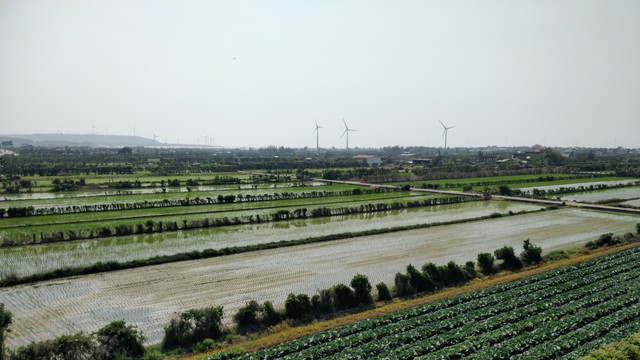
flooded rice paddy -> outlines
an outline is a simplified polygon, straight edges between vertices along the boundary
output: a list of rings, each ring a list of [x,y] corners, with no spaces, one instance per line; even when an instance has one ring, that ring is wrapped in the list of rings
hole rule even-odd
[[[195,230],[108,238],[54,243],[6,248],[0,248],[0,275],[14,274],[20,277],[50,271],[64,267],[77,267],[90,265],[99,262],[117,261],[122,262],[187,252],[251,245],[279,241],[294,240],[346,232],[352,232],[428,223],[445,222],[491,215],[496,212],[501,213],[538,210],[540,206],[526,204],[494,201],[475,202],[419,208],[377,213],[287,221],[283,222],[230,226]]]
[[[595,191],[584,192],[568,194],[562,196],[562,200],[568,201],[585,202],[596,202],[614,200],[618,199],[621,200],[625,200],[640,199],[640,186],[636,186],[632,187],[628,187]]]
[[[289,292],[313,294],[318,290],[349,281],[357,273],[367,274],[372,284],[382,281],[392,284],[394,273],[401,271],[410,263],[418,267],[427,262],[443,264],[451,260],[461,263],[475,259],[479,252],[490,252],[501,246],[510,245],[520,251],[523,240],[528,238],[545,251],[584,243],[606,232],[623,233],[633,231],[638,220],[637,216],[565,208],[557,210],[400,232],[248,253],[195,261],[187,261],[156,266],[44,282],[37,284],[0,289],[0,300],[14,314],[12,329],[6,342],[12,347],[65,334],[94,331],[111,321],[121,319],[139,326],[150,343],[160,342],[163,334],[163,328],[172,314],[189,309],[222,304],[228,318],[250,298],[261,302],[270,300],[280,307]],[[257,230],[244,233],[245,238],[261,237],[269,232]],[[298,233],[306,228],[293,225],[287,232]],[[362,221],[371,223],[385,220],[375,218]]]
[[[626,179],[624,180],[619,180],[599,181],[578,183],[574,183],[551,185],[538,186],[526,187],[521,187],[513,186],[520,189],[521,191],[526,192],[526,191],[530,192],[534,189],[542,190],[546,191],[557,190],[562,188],[579,187],[589,188],[591,186],[605,185],[610,186],[620,185],[633,184],[637,183],[640,179]]]

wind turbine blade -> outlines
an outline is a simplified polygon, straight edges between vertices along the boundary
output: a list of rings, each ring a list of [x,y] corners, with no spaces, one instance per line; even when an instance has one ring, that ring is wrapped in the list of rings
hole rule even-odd
[[[341,138],[345,136],[344,135],[349,131],[348,127],[347,129],[344,129],[346,130],[342,133]]]
[[[439,121],[444,128],[446,129],[446,127],[439,119]]]
[[[448,127],[447,130],[453,128],[455,128],[455,126],[450,126],[452,127]]]
[[[347,125],[345,120],[343,118],[343,122],[345,126],[345,129],[349,130],[347,129],[349,129]]]
[[[446,131],[447,130],[443,131],[442,139],[444,140],[444,139],[446,135]]]

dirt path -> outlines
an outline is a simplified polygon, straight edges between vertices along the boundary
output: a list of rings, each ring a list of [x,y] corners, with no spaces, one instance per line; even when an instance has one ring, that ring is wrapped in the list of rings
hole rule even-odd
[[[566,208],[559,210],[454,225],[342,240],[332,242],[254,252],[204,260],[188,261],[40,283],[35,285],[13,287],[0,290],[0,301],[14,314],[13,329],[6,342],[11,347],[79,331],[92,332],[114,320],[122,319],[139,326],[151,343],[160,341],[164,326],[173,313],[210,305],[223,305],[228,316],[250,299],[269,300],[280,306],[289,292],[313,294],[319,289],[326,288],[341,282],[346,283],[357,273],[366,274],[374,284],[381,281],[392,282],[395,272],[403,271],[410,262],[418,267],[429,261],[441,264],[453,260],[459,263],[475,259],[477,253],[491,251],[506,244],[519,248],[526,237],[545,250],[576,245],[593,239],[605,232],[623,233],[633,230],[638,217]]]

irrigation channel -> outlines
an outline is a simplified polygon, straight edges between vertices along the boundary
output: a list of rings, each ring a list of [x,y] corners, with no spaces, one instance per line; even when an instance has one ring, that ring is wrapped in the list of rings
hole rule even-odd
[[[209,259],[179,262],[128,270],[68,278],[0,289],[0,301],[14,314],[12,332],[8,334],[7,342],[10,348],[79,331],[92,332],[114,320],[124,320],[139,327],[150,343],[159,342],[163,335],[163,328],[174,313],[205,306],[224,305],[227,321],[247,300],[270,301],[281,307],[288,293],[305,293],[311,295],[321,289],[348,282],[357,273],[366,274],[372,283],[385,282],[391,285],[395,272],[403,272],[409,263],[419,267],[428,262],[444,264],[451,260],[461,263],[475,259],[478,253],[492,251],[507,244],[520,250],[523,240],[528,238],[545,251],[579,245],[596,238],[604,232],[623,233],[633,231],[638,220],[638,216],[566,207],[560,209],[412,230],[232,255]],[[533,209],[539,209],[540,205],[527,205]]]

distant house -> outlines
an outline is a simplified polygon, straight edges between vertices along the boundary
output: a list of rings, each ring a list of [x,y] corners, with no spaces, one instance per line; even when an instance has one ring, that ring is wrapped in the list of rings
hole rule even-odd
[[[366,162],[368,166],[380,166],[381,164],[381,159],[379,156],[371,155],[357,155],[352,157],[355,159],[361,160]]]

